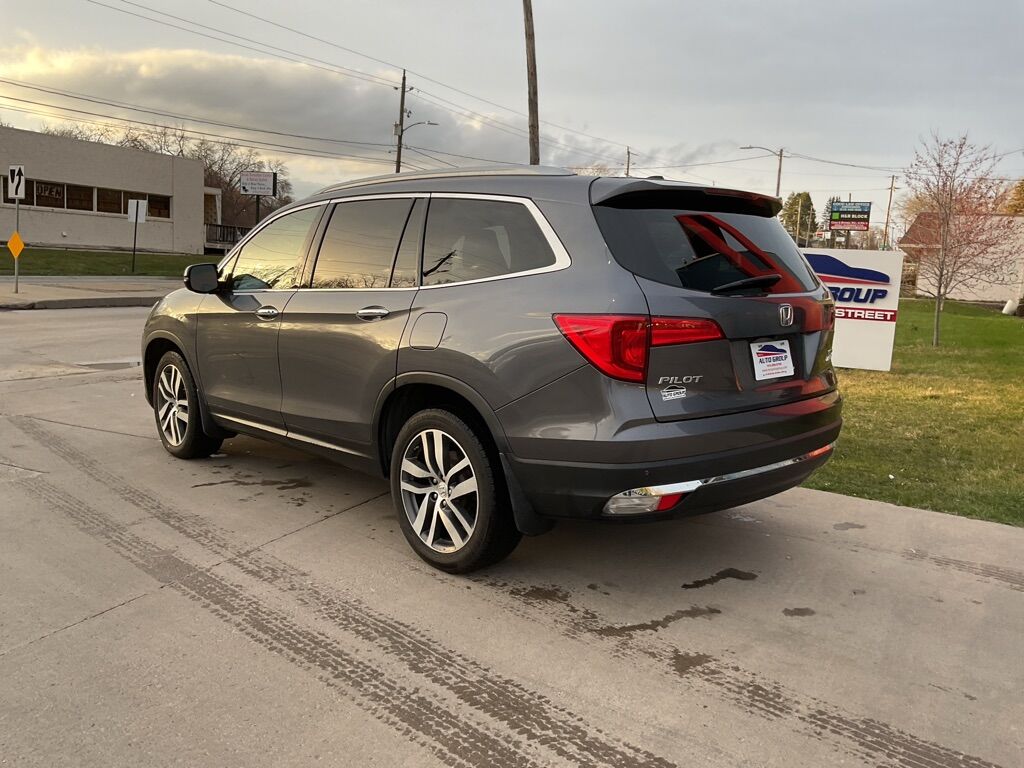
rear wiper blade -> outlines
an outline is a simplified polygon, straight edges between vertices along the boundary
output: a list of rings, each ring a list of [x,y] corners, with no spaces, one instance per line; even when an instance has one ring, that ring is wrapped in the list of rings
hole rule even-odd
[[[767,288],[773,286],[782,279],[782,275],[777,273],[772,273],[738,280],[717,286],[709,291],[713,294],[723,293],[735,290],[750,288]]]

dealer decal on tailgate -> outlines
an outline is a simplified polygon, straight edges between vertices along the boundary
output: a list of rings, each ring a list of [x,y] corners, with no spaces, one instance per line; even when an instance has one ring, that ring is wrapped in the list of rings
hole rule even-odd
[[[783,340],[764,342],[757,342],[750,345],[754,368],[755,378],[757,381],[794,375],[795,370],[788,340]]]

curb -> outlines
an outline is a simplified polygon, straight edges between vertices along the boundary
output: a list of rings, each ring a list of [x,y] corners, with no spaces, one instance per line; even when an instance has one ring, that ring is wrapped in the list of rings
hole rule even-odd
[[[150,307],[163,299],[164,295],[153,295],[149,296],[126,296],[92,297],[57,299],[43,299],[32,301],[12,301],[0,303],[0,311],[8,311],[42,309],[102,308],[117,307]]]

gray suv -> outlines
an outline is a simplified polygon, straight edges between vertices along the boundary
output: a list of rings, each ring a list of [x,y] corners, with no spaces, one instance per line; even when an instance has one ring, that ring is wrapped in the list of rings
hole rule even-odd
[[[513,551],[521,536],[543,533],[560,517],[631,520],[703,513],[759,499],[797,485],[828,460],[841,426],[841,402],[831,361],[833,302],[776,218],[780,201],[758,194],[652,179],[583,177],[556,168],[510,167],[390,176],[333,186],[268,217],[219,263],[190,266],[184,285],[153,308],[142,341],[147,393],[165,449],[178,458],[207,457],[236,432],[277,440],[388,478],[403,533],[419,556],[439,569],[463,573],[498,561]]]

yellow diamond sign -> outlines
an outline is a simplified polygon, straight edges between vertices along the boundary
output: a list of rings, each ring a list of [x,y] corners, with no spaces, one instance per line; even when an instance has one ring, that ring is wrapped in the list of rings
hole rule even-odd
[[[15,259],[18,259],[25,246],[25,245],[18,232],[16,230],[8,240],[7,246]]]

